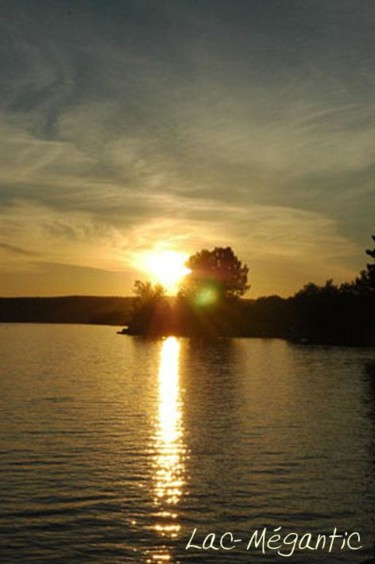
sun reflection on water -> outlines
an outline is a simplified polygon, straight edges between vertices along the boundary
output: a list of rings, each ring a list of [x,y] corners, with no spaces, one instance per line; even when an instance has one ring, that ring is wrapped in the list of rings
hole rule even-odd
[[[183,493],[185,467],[184,462],[186,452],[183,437],[181,394],[179,378],[179,366],[180,342],[174,337],[169,337],[162,343],[158,376],[158,416],[154,447],[155,451],[154,464],[154,502],[157,509],[156,514],[157,522],[155,529],[161,537],[172,539],[177,537],[180,530],[180,526],[177,520],[178,516],[177,507]],[[165,547],[152,556],[152,561],[160,562],[171,561],[171,556],[167,548]]]

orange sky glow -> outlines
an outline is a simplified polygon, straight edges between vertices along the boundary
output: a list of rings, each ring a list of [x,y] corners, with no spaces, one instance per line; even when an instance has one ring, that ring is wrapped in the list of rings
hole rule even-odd
[[[60,2],[2,3],[0,7],[0,35],[7,57],[1,58],[2,108],[0,121],[0,296],[102,295],[131,296],[135,279],[164,283],[169,293],[176,292],[186,258],[202,249],[230,246],[249,270],[249,297],[276,294],[289,297],[309,281],[321,284],[332,278],[335,283],[351,281],[366,264],[366,250],[373,234],[375,134],[372,93],[374,67],[369,46],[372,42],[370,4],[304,3],[271,3],[264,11],[262,3],[242,2],[213,2],[209,10],[205,2],[80,2],[68,13]]]

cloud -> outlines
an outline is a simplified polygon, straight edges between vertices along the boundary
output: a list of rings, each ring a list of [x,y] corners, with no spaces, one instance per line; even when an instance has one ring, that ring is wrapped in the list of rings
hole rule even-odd
[[[210,3],[150,3],[141,1],[136,3],[80,3],[69,15],[61,2],[19,9],[10,2],[2,3],[0,29],[8,56],[0,60],[4,85],[1,91],[3,106],[0,122],[0,212],[2,249],[26,249],[46,262],[130,273],[134,254],[152,245],[163,245],[193,252],[200,247],[231,244],[258,272],[269,272],[276,289],[282,270],[295,273],[282,286],[290,289],[304,277],[351,277],[360,265],[363,241],[369,236],[373,193],[375,131],[372,124],[370,25],[372,9],[332,3],[300,4],[293,10],[278,3],[264,10],[264,2]],[[26,255],[14,252],[8,268],[36,268]],[[255,286],[260,291],[266,276],[260,274]],[[273,263],[271,269],[266,266],[266,256]]]
[[[0,251],[4,251],[4,252],[18,255],[29,256],[35,256],[34,254],[29,251],[13,245],[4,243],[0,243]]]

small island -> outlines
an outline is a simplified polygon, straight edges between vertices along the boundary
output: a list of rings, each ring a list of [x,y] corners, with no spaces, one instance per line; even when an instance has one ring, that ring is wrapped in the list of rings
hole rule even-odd
[[[248,280],[249,268],[241,263],[230,247],[216,247],[211,251],[204,249],[191,256],[186,263],[188,273],[182,279],[180,289],[176,297],[167,297],[163,285],[137,280],[135,284],[135,298],[128,325],[121,333],[133,335],[142,335],[151,337],[173,335],[205,338],[232,337],[284,338],[302,344],[316,344],[362,346],[375,346],[375,264],[369,264],[354,281],[337,286],[330,279],[322,287],[310,282],[293,296],[285,299],[278,296],[271,296],[250,300],[241,298],[249,288]],[[374,249],[365,251],[374,261],[375,253]]]
[[[85,296],[0,298],[0,322],[35,323],[71,323],[122,326],[121,334],[157,338],[172,335],[207,339],[227,337],[280,338],[301,344],[314,344],[375,347],[375,249],[369,249],[365,252],[372,259],[353,281],[336,285],[329,279],[323,286],[310,282],[292,296],[284,298],[274,295],[252,299],[248,297],[250,268],[238,259],[230,246],[198,251],[182,263],[180,254],[171,252],[162,253],[159,264],[157,256],[153,256],[150,272],[152,279],[165,281],[177,291],[173,296],[166,286],[157,282],[136,280],[134,287],[135,297]]]

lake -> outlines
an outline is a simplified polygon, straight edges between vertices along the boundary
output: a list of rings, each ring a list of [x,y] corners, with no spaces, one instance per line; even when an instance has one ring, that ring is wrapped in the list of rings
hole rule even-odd
[[[0,562],[46,563],[199,562],[267,563],[272,562],[357,564],[373,555],[375,494],[375,381],[368,364],[374,361],[375,350],[295,345],[281,340],[247,339],[221,339],[214,342],[199,342],[182,338],[150,341],[116,334],[116,328],[95,326],[0,324],[1,345],[0,396],[1,409]],[[322,544],[313,551],[318,535]],[[329,537],[335,529],[340,538]],[[331,552],[327,544],[334,541]]]

